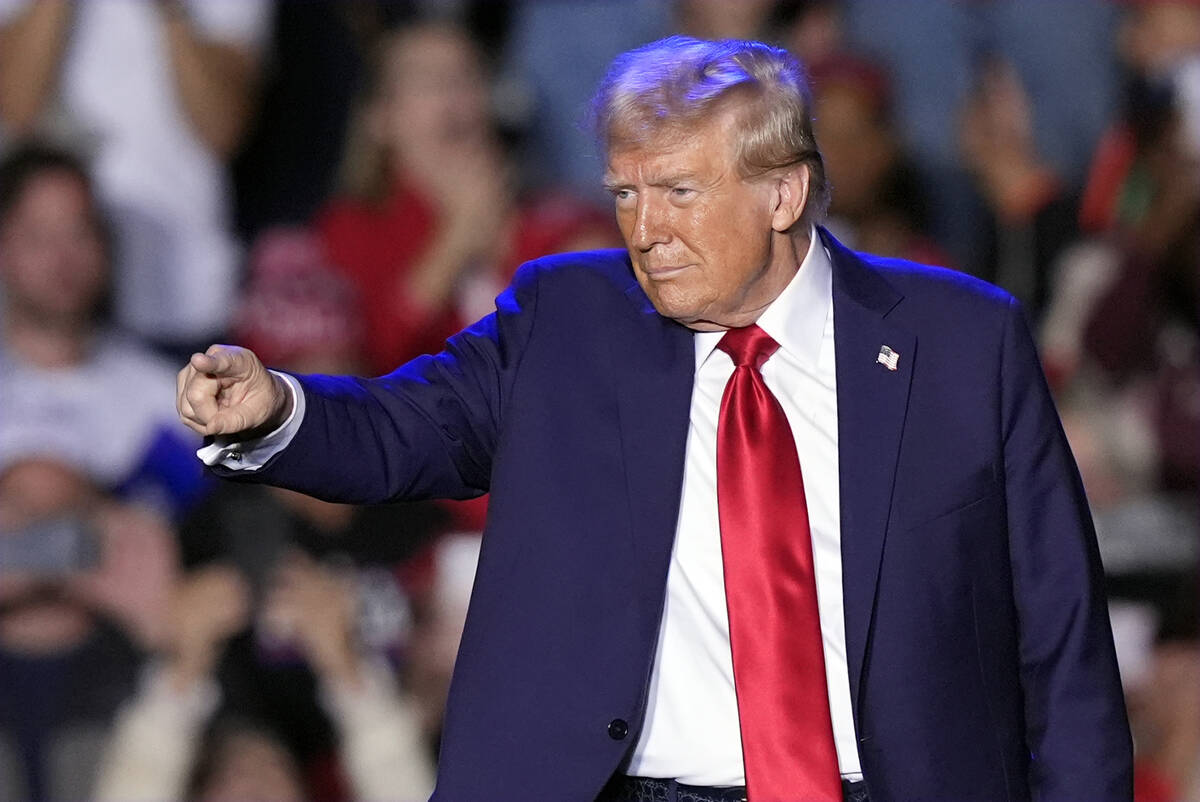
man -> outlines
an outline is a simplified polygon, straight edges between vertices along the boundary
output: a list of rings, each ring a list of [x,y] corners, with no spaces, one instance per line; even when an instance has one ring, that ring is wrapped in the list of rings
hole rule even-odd
[[[0,471],[26,458],[53,458],[82,471],[101,488],[123,498],[150,504],[170,514],[181,514],[202,495],[209,483],[192,456],[197,439],[180,429],[170,412],[173,366],[109,325],[104,315],[112,265],[104,224],[89,173],[78,159],[63,150],[28,142],[12,149],[0,163]],[[110,436],[101,442],[94,435],[99,430]]]
[[[239,250],[232,234],[232,194],[228,167],[254,114],[259,75],[272,23],[272,4],[263,0],[168,0],[79,3],[68,0],[0,0],[0,124],[15,137],[42,135],[79,144],[90,152],[96,192],[109,211],[118,258],[113,299],[114,319],[143,339],[174,348],[187,347],[224,329],[237,287]]]
[[[492,315],[449,341],[446,350],[374,380],[273,375],[245,349],[216,345],[180,371],[180,415],[194,430],[218,438],[202,455],[219,470],[349,502],[491,492],[489,520],[447,713],[436,799],[770,800],[908,799],[1129,799],[1130,747],[1086,502],[1018,307],[997,289],[958,274],[852,254],[814,224],[824,207],[824,175],[807,120],[808,96],[800,67],[787,53],[757,43],[670,38],[619,57],[596,98],[596,125],[607,149],[607,177],[628,250],[552,257],[524,266]]]

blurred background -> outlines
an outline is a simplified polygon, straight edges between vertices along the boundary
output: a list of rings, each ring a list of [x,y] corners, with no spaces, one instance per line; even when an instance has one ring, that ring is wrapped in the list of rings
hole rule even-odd
[[[1136,745],[1138,801],[1200,800],[1200,642],[1197,638],[1200,434],[1200,2],[1182,0],[429,0],[408,2],[223,0],[0,0],[0,798],[8,800],[422,799],[431,787],[444,700],[472,579],[487,502],[352,508],[269,488],[217,484],[199,472],[194,439],[175,419],[173,376],[187,354],[217,340],[249,345],[270,365],[297,371],[384,373],[486,313],[519,263],[551,252],[621,244],[599,182],[602,166],[582,122],[590,94],[615,54],[669,33],[763,39],[784,45],[806,62],[814,85],[816,130],[834,190],[828,228],[853,248],[953,267],[1001,284],[1024,302],[1093,506]]]

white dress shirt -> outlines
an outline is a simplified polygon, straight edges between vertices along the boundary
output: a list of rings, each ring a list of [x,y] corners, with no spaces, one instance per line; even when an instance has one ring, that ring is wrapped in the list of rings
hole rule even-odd
[[[672,778],[695,786],[739,786],[745,784],[723,579],[716,484],[716,436],[721,395],[734,369],[730,356],[715,347],[724,332],[695,334],[696,374],[691,404],[681,505],[667,583],[666,601],[652,674],[645,721],[627,771],[630,775]],[[793,280],[757,322],[781,347],[762,367],[763,380],[781,403],[793,433],[804,478],[809,515],[831,715],[841,774],[852,781],[862,778],[852,714],[845,641],[840,540],[838,440],[831,260],[813,229],[810,248]],[[207,464],[221,463],[230,468],[255,469],[288,444],[303,417],[303,396],[293,378],[285,376],[297,403],[290,420],[262,440],[244,443],[215,443],[197,452]]]

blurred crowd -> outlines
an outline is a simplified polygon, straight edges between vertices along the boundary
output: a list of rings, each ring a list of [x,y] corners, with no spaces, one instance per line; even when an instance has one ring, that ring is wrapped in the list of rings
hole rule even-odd
[[[811,73],[816,131],[834,193],[827,227],[852,248],[961,269],[1000,284],[1025,303],[1094,511],[1137,752],[1137,801],[1200,800],[1200,596],[1200,3],[1195,0],[458,0],[287,2],[264,0],[0,0],[0,798],[15,800],[400,800],[424,798],[432,786],[441,714],[474,573],[487,499],[354,508],[271,488],[216,483],[200,471],[194,438],[175,420],[173,376],[187,354],[217,340],[245,344],[278,369],[382,374],[485,314],[520,263],[547,253],[621,245],[600,182],[602,165],[584,125],[589,97],[614,54],[670,33],[772,40],[797,53]]]

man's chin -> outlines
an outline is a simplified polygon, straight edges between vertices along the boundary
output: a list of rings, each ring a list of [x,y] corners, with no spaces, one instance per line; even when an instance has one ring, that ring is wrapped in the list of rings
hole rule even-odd
[[[731,327],[701,319],[688,321],[677,321],[688,328],[698,332],[707,332],[726,331]]]
[[[690,327],[691,322],[697,320],[699,316],[691,305],[679,302],[660,292],[647,292],[648,297],[659,315]]]
[[[656,310],[660,315],[695,331],[705,332],[710,331],[724,331],[727,327],[704,318],[702,314],[691,307],[666,303],[659,299],[651,298]]]

